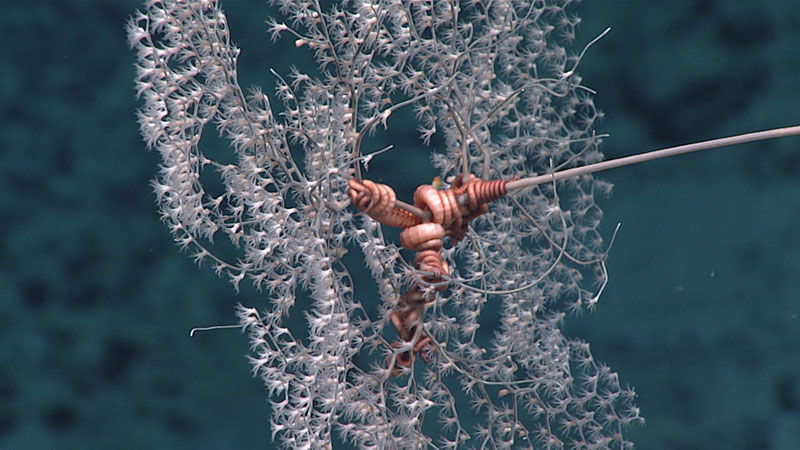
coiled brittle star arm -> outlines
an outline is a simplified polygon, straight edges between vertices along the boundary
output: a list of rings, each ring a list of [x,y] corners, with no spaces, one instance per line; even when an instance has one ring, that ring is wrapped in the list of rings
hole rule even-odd
[[[422,218],[396,206],[396,195],[393,189],[386,185],[373,182],[365,179],[360,182],[350,178],[348,191],[352,204],[358,209],[380,223],[397,228],[407,228],[422,222]]]
[[[450,270],[442,254],[443,238],[448,235],[454,243],[465,237],[469,221],[488,211],[488,203],[505,195],[507,180],[483,180],[471,175],[456,178],[448,190],[440,190],[431,185],[421,185],[415,190],[413,207],[397,201],[396,195],[391,187],[368,180],[349,179],[348,195],[356,208],[380,223],[404,229],[400,235],[401,247],[417,253],[412,263],[420,277],[409,291],[398,299],[398,304],[389,317],[401,340],[392,344],[393,354],[387,361],[393,376],[401,373],[403,367],[409,368],[418,354],[426,363],[430,358],[434,348],[431,338],[422,326],[422,315],[428,304],[435,300],[435,291],[441,292],[447,290]]]

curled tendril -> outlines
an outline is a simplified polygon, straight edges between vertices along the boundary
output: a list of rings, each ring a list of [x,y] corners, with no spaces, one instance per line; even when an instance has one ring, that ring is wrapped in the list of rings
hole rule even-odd
[[[449,277],[449,268],[442,255],[443,237],[449,236],[452,242],[457,242],[465,236],[469,222],[488,211],[488,203],[505,195],[507,180],[483,180],[472,175],[456,178],[448,190],[440,190],[431,185],[420,185],[414,193],[414,206],[431,215],[428,221],[396,206],[396,194],[391,187],[364,179],[360,182],[354,179],[349,180],[348,194],[354,207],[382,224],[405,229],[399,234],[402,247],[417,253],[413,261],[414,269],[429,274],[417,281],[436,285],[435,291],[445,291],[449,284],[444,280]],[[426,304],[434,300],[435,293],[431,290],[423,290],[422,286],[418,285],[399,298],[397,309],[390,314],[390,319],[402,342],[395,342],[391,345],[396,349],[414,343],[410,350],[403,351],[388,359],[386,364],[393,364],[392,375],[398,375],[404,367],[410,367],[418,354],[427,363],[432,356],[434,346],[430,337],[422,328],[422,315]]]

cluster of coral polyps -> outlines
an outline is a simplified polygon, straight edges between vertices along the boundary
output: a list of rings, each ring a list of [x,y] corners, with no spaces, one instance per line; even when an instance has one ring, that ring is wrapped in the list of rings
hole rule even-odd
[[[354,206],[378,222],[390,226],[404,229],[400,235],[401,247],[416,252],[413,264],[424,282],[438,291],[446,290],[448,283],[442,278],[449,275],[449,268],[442,255],[443,238],[448,235],[454,243],[465,237],[469,221],[488,211],[488,203],[505,195],[507,180],[484,180],[470,175],[466,177],[458,176],[448,190],[440,190],[430,185],[420,185],[414,193],[414,206],[423,212],[424,218],[396,206],[396,194],[390,186],[366,180],[350,179],[348,193]],[[419,326],[425,305],[433,300],[433,293],[418,284],[400,298],[397,308],[390,317],[401,339],[406,343],[413,343],[412,350],[404,352],[397,356],[392,372],[398,374],[401,366],[409,367],[417,354],[427,363],[431,355],[430,337]],[[395,342],[396,347],[404,346],[404,342]]]

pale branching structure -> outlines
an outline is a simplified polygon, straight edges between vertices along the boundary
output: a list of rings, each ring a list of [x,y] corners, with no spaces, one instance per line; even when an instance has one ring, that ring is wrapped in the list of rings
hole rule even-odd
[[[335,446],[375,448],[630,448],[623,434],[628,423],[641,421],[631,388],[622,388],[615,372],[593,359],[587,343],[563,336],[561,326],[566,314],[593,308],[606,282],[605,259],[608,246],[597,231],[601,213],[594,200],[611,188],[589,175],[513,191],[490,205],[489,212],[472,221],[463,241],[445,243],[444,257],[449,266],[448,289],[433,289],[396,243],[384,239],[380,224],[349,206],[348,179],[358,179],[371,150],[362,149],[363,138],[380,127],[392,127],[391,113],[403,109],[416,114],[421,148],[393,150],[418,152],[439,132],[447,148],[431,158],[443,181],[469,173],[484,179],[508,179],[601,161],[593,128],[599,113],[576,71],[582,54],[566,52],[579,20],[565,12],[563,2],[512,0],[463,1],[354,0],[336,4],[314,0],[274,0],[284,18],[268,21],[273,37],[291,37],[299,51],[312,51],[319,65],[317,74],[276,74],[282,114],[273,114],[268,94],[242,91],[237,80],[237,49],[231,41],[225,16],[215,0],[150,0],[128,25],[129,41],[138,54],[136,88],[144,103],[138,117],[147,144],[163,158],[154,188],[162,216],[179,245],[238,285],[246,278],[264,292],[265,303],[255,308],[239,307],[238,316],[251,341],[253,370],[265,384],[272,408],[271,433],[286,448],[331,448]],[[416,339],[424,329],[433,347],[429,358],[394,371],[392,361],[414,343],[398,344],[388,317],[411,285],[435,295],[421,316]],[[225,163],[199,150],[208,125],[231,143],[232,154]],[[360,256],[375,282],[373,286],[357,286],[342,258],[348,250]],[[300,298],[311,298],[302,328],[288,320]],[[224,234],[240,253],[232,258],[216,249]],[[381,171],[379,155],[372,162],[372,171]]]

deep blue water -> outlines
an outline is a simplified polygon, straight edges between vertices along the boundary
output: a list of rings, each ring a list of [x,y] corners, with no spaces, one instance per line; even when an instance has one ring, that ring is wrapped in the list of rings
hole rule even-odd
[[[138,134],[135,113],[133,55],[125,42],[124,23],[139,3],[126,1],[0,1],[0,231],[0,449],[176,449],[269,448],[268,410],[260,382],[249,375],[246,338],[232,330],[188,335],[191,327],[235,322],[233,304],[260,305],[266,300],[248,288],[236,295],[228,283],[180,253],[159,219],[148,182],[156,173],[157,155],[147,151]],[[800,449],[800,137],[686,156],[602,174],[616,185],[613,196],[603,203],[607,236],[619,221],[622,225],[609,261],[610,281],[595,314],[567,318],[567,332],[591,342],[595,356],[617,370],[623,383],[635,386],[646,424],[630,432],[641,449]],[[608,158],[719,136],[800,123],[800,2],[678,2],[588,2],[573,11],[584,19],[577,42],[587,42],[609,25],[613,31],[591,49],[580,68],[585,83],[599,92],[594,101],[607,115],[597,131],[611,133],[603,148]],[[267,68],[289,65],[271,52],[263,27],[267,9],[263,2],[222,2],[229,7],[232,35],[242,48],[242,84],[271,83]],[[406,172],[427,182],[426,149],[414,150],[414,134],[393,136],[418,164]]]

